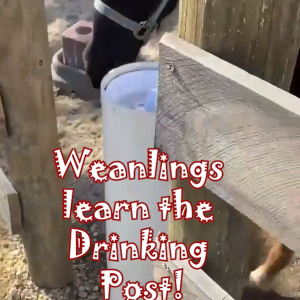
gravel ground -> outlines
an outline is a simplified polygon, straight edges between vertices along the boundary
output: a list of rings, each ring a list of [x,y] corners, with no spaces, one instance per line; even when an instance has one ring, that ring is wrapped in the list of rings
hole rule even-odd
[[[53,300],[80,299],[87,299],[92,300],[101,299],[101,295],[99,285],[99,269],[103,267],[103,261],[97,262],[91,261],[88,255],[85,258],[74,261],[73,267],[74,273],[74,285],[61,289],[39,289],[31,280],[28,271],[24,249],[20,237],[9,235],[2,227],[0,230],[1,239],[0,244],[0,260],[1,264],[0,279],[0,299],[15,300],[31,300],[35,299],[44,300],[49,299]],[[94,224],[89,230],[93,236],[97,236],[99,233],[99,228]],[[81,227],[79,223],[77,227]]]
[[[103,268],[103,260],[98,262],[90,260],[92,255],[88,254],[80,260],[75,260],[73,265],[74,273],[74,286],[61,289],[48,290],[40,289],[32,282],[28,273],[26,259],[23,245],[20,237],[15,235],[9,235],[4,226],[3,222],[0,220],[0,300],[35,300],[58,299],[56,300],[77,299],[91,299],[89,300],[101,299],[99,284],[99,269]],[[75,180],[71,175],[68,187],[75,188],[74,201],[84,198],[96,202],[104,199],[103,192],[103,186],[100,184],[95,184],[87,177],[86,170],[88,164],[93,160],[102,158],[102,132],[101,111],[97,102],[85,102],[79,99],[72,99],[68,97],[56,97],[57,122],[61,139],[60,142],[64,153],[69,153],[70,149],[74,147],[79,153],[83,146],[91,147],[94,150],[91,157],[87,158],[81,179]],[[91,224],[81,224],[73,220],[73,227],[82,228],[89,232],[91,237],[96,241],[105,239],[105,229],[102,222]],[[0,165],[7,173],[7,167],[4,157],[0,161]]]

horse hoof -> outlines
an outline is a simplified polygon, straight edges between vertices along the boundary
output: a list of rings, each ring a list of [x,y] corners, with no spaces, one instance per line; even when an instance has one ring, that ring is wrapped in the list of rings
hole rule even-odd
[[[255,270],[250,273],[249,280],[250,285],[258,288],[262,290],[269,290],[271,283],[273,280],[273,276],[267,275],[266,271],[264,267],[265,266],[260,266]]]

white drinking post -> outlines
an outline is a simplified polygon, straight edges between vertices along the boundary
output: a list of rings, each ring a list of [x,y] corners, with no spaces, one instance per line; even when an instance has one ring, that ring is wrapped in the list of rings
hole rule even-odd
[[[114,161],[121,161],[127,168],[127,162],[133,161],[142,162],[147,168],[147,148],[154,148],[158,78],[158,63],[152,62],[139,62],[122,66],[110,72],[103,80],[101,86],[101,95],[103,126],[104,148],[104,159],[107,165]],[[115,202],[123,200],[145,202],[149,208],[151,219],[141,221],[139,212],[138,220],[131,220],[131,213],[121,211],[121,221],[106,220],[106,236],[113,232],[120,234],[120,242],[125,241],[133,242],[140,248],[140,230],[150,226],[154,231],[153,241],[158,231],[167,232],[167,222],[161,222],[161,214],[158,210],[157,202],[160,202],[161,196],[168,196],[170,192],[169,182],[149,179],[138,180],[137,171],[136,172],[136,179],[132,180],[127,179],[119,181],[108,180],[105,184],[105,199],[113,209]],[[122,286],[128,281],[134,282],[138,280],[143,287],[149,281],[153,280],[153,262],[149,260],[142,261],[138,260],[126,260],[115,262],[107,260],[107,269],[118,269],[123,275],[123,284],[118,288],[112,288],[110,298],[116,300],[122,299]],[[158,162],[158,172],[160,166]]]

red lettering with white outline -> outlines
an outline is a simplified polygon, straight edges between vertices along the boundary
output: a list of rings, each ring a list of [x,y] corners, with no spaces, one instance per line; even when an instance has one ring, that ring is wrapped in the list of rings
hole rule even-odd
[[[160,233],[157,238],[160,243],[159,252],[159,256],[158,260],[163,261],[168,261],[167,250],[167,243],[169,238],[167,234],[163,233]]]
[[[185,220],[192,219],[193,217],[193,208],[191,203],[187,200],[183,200],[183,188],[179,188],[175,189],[172,189],[173,201],[173,212],[174,220],[184,219]]]
[[[205,184],[207,179],[208,167],[209,162],[206,160],[200,160],[202,161],[197,161],[192,163],[190,166],[189,170],[191,175],[194,178],[192,179],[190,179],[189,182],[192,187],[196,189],[198,189],[202,188]],[[198,179],[200,180],[196,183],[193,179]]]
[[[161,283],[159,285],[159,290],[161,293],[161,300],[167,300],[169,292],[173,291],[172,290],[172,284],[170,282],[170,277],[162,277],[161,279]]]
[[[109,252],[110,250],[110,244],[105,241],[100,241],[102,242],[95,242],[94,245],[92,256],[92,260],[95,261],[99,261],[100,259],[100,250],[103,250],[105,252]]]
[[[113,217],[112,219],[116,221],[121,221],[120,211],[123,209],[125,212],[129,212],[130,210],[130,203],[129,203],[125,200],[121,201],[116,201],[114,205],[114,212]]]
[[[168,243],[169,247],[170,259],[173,260],[184,260],[188,258],[187,248],[185,244],[180,242],[174,241],[175,242],[170,242]],[[179,250],[179,254],[178,256],[178,252]]]
[[[111,287],[116,288],[114,287],[118,287],[122,284],[123,280],[123,275],[120,271],[113,269],[108,269],[104,270],[100,270],[100,287],[102,287],[103,291],[103,300],[109,300],[110,298],[110,291]]]
[[[158,295],[158,290],[157,292],[158,287],[158,283],[153,281],[150,281],[145,284],[145,289],[143,293],[143,299],[148,300],[153,300],[157,299]],[[151,295],[150,296],[150,297],[147,296]]]
[[[139,282],[130,282],[128,281],[122,288],[123,291],[122,296],[123,296],[125,300],[136,300],[142,297],[143,293],[143,289]],[[133,288],[133,293],[132,291]]]
[[[132,180],[136,178],[135,173],[136,173],[136,169],[138,169],[138,180],[146,179],[147,177],[147,173],[145,165],[141,162],[132,161],[127,163],[128,166],[129,180]]]
[[[57,175],[58,177],[63,179],[64,178],[69,167],[71,165],[75,178],[78,179],[81,175],[82,170],[84,165],[85,159],[91,154],[93,150],[88,148],[84,147],[81,154],[80,159],[79,158],[75,148],[72,149],[66,161],[65,160],[61,149],[60,148],[56,149],[53,150],[54,159],[54,163],[56,168]]]
[[[211,202],[203,200],[197,202],[195,212],[195,218],[201,223],[206,223],[213,222],[214,220],[214,215],[212,214],[209,216],[208,217],[204,215],[205,212],[209,212],[212,211],[213,207],[211,203]]]
[[[74,217],[81,223],[85,223],[92,222],[93,220],[93,215],[85,216],[85,214],[83,213],[90,212],[91,212],[92,208],[90,201],[82,200],[75,204],[74,211]]]
[[[138,218],[138,211],[140,208],[141,212],[141,218],[139,219],[143,220],[150,219],[150,216],[149,209],[146,203],[137,201],[133,201],[135,202],[130,202],[131,212],[131,219],[133,220],[137,220]]]
[[[88,171],[90,180],[91,179],[96,183],[103,183],[109,180],[119,181],[128,178],[131,180],[136,180],[136,171],[138,174],[138,180],[149,179],[156,179],[158,161],[160,161],[160,166],[158,180],[167,181],[170,179],[174,180],[178,178],[178,172],[181,180],[193,177],[188,181],[193,188],[198,189],[202,188],[205,184],[208,178],[212,181],[220,181],[223,177],[224,162],[217,160],[212,162],[208,171],[209,161],[205,160],[197,161],[193,162],[189,167],[183,162],[173,161],[169,162],[169,155],[164,152],[160,153],[158,148],[149,148],[147,151],[147,169],[144,163],[135,161],[127,162],[127,169],[125,164],[119,161],[112,162],[108,167],[105,162],[106,161],[95,160],[90,164]],[[85,147],[83,147],[80,159],[75,149],[72,149],[66,161],[60,148],[53,150],[55,167],[59,178],[64,178],[64,177],[70,165],[77,180],[80,177],[86,157],[90,155],[93,150]]]
[[[122,295],[125,300],[136,300],[141,298],[145,300],[156,300],[160,291],[162,300],[167,300],[169,294],[172,290],[172,283],[170,283],[170,276],[167,277],[162,277],[160,283],[152,281],[147,282],[144,287],[137,281],[133,282],[127,281],[122,287]],[[123,275],[120,271],[112,269],[106,270],[100,270],[100,285],[103,289],[103,299],[108,300],[110,297],[110,292],[111,288],[115,288],[120,286],[124,280]],[[178,300],[182,300],[182,294],[181,290],[182,288],[183,268],[174,270],[174,284],[175,290],[174,299]]]
[[[158,210],[161,211],[161,220],[163,221],[167,221],[168,217],[168,213],[172,211],[172,205],[170,201],[170,196],[165,196],[167,197],[161,197],[161,202],[159,202],[157,203],[158,207]]]
[[[79,258],[84,256],[89,250],[91,246],[91,240],[89,234],[84,230],[76,228],[70,228],[69,245],[69,258],[67,259],[71,260]]]
[[[180,180],[186,179],[189,177],[188,168],[186,164],[182,162],[179,163],[178,161],[171,161],[173,162],[169,162],[170,170],[170,174],[171,180],[173,180],[177,179],[178,175],[178,168],[180,168]]]
[[[113,180],[114,181],[119,181],[127,178],[127,171],[125,166],[122,162],[118,161],[115,161],[110,164],[108,168],[109,168],[109,174],[108,172],[109,179]]]
[[[201,269],[204,265],[206,261],[207,256],[207,252],[208,242],[206,241],[199,241],[201,242],[196,242],[190,245],[189,248],[189,253],[192,258],[189,261],[190,266],[195,269]],[[196,264],[192,259],[196,260],[197,258],[198,262]]]
[[[159,154],[159,161],[161,162],[159,174],[159,178],[158,179],[162,181],[168,181],[168,176],[167,163],[169,159],[169,155],[163,152]]]
[[[62,190],[63,198],[62,204],[63,210],[63,219],[71,219],[71,213],[73,201],[74,191],[74,189],[68,189],[66,188]]]
[[[107,202],[103,201],[99,201],[101,202],[97,202],[94,206],[95,209],[94,214],[94,219],[99,221],[110,220],[112,217],[112,213],[110,205]]]
[[[183,272],[183,268],[175,270],[174,271],[174,276],[175,282],[174,280],[175,286],[175,291],[176,291],[174,295],[174,299],[177,300],[181,300],[183,296],[181,291],[182,287]]]
[[[100,175],[101,172],[106,172],[107,170],[107,166],[105,162],[104,161],[96,160],[89,165],[88,174],[89,174],[89,178],[93,180],[96,183],[103,183],[108,181],[108,174],[105,174],[101,176]]]
[[[199,265],[203,265],[205,261],[208,243],[205,241],[196,242],[191,245],[188,250],[183,243],[173,242],[168,242],[169,236],[165,233],[160,233],[157,237],[158,245],[153,239],[153,230],[150,228],[141,229],[141,244],[139,248],[135,243],[131,243],[127,241],[119,242],[120,236],[116,233],[111,233],[108,238],[110,242],[103,241],[94,243],[93,249],[92,260],[99,260],[99,251],[109,252],[109,260],[114,261],[119,261],[119,251],[120,251],[121,260],[128,260],[126,259],[134,260],[138,259],[143,260],[147,259],[164,261],[181,259],[180,260],[188,259],[191,257],[200,261],[193,266],[200,269]],[[80,237],[87,239],[87,235],[79,231],[80,235],[75,235],[76,239],[73,242],[73,247],[76,247],[77,252],[82,249],[84,243],[81,242]],[[121,250],[117,250],[119,246]],[[159,251],[154,251],[155,248]]]
[[[149,228],[146,228],[141,230],[141,238],[140,255],[140,259],[145,261],[147,256],[151,261],[157,260],[158,256],[158,253],[153,249],[156,249],[156,242],[153,241],[153,229]]]
[[[140,258],[139,255],[139,253],[137,245],[134,243],[128,243],[128,241],[125,241],[120,243],[121,259],[123,260],[127,260],[128,258],[128,249],[130,249],[130,254],[129,259],[132,260],[136,260]]]
[[[224,163],[221,161],[218,160],[211,163],[211,168],[209,172],[209,179],[212,181],[220,181],[223,177],[223,173]]]
[[[118,250],[117,244],[118,244],[119,239],[119,235],[115,233],[111,233],[109,236],[110,246],[110,254],[108,260],[113,261],[119,261]]]
[[[147,150],[147,154],[148,174],[148,178],[151,179],[156,179],[156,174],[158,161],[158,157],[159,149],[157,148],[150,148]]]
[[[113,211],[108,203],[103,201],[97,202],[93,207],[90,202],[91,201],[81,200],[75,204],[73,211],[74,217],[81,223],[87,223],[96,220],[100,221],[109,220],[121,221],[121,209],[125,212],[131,212],[131,220],[137,220],[139,216],[138,212],[140,209],[140,220],[145,220],[150,219],[150,215],[149,208],[146,203],[137,201],[129,202],[125,200],[115,202]],[[197,220],[202,223],[207,223],[215,221],[213,213],[206,217],[205,213],[212,211],[213,207],[209,201],[202,200],[197,202],[194,210],[189,200],[182,200],[183,196],[183,188],[172,189],[173,198],[173,202],[170,202],[170,197],[168,196],[161,198],[161,202],[157,202],[158,209],[161,213],[161,217],[162,221],[167,221],[168,213],[172,211],[172,204],[173,206],[173,210],[174,220],[185,219],[192,219],[194,213]],[[71,191],[70,189],[69,203],[65,204],[63,202],[63,210],[64,218],[69,216],[64,205],[71,205]]]
[[[131,219],[136,221],[139,217],[139,210],[140,212],[140,219],[145,220],[150,219],[150,214],[149,209],[146,203],[137,201],[129,202],[125,200],[121,201],[115,201],[113,211],[110,206],[107,202],[103,201],[98,201],[93,207],[90,201],[80,200],[74,205],[73,212],[75,218],[81,223],[87,223],[92,222],[95,220],[99,221],[110,220],[121,221],[121,211],[127,212],[131,212]],[[68,211],[72,205],[72,189],[63,189],[64,196],[63,205],[63,218],[70,218],[70,212]],[[66,192],[69,194],[66,197]]]

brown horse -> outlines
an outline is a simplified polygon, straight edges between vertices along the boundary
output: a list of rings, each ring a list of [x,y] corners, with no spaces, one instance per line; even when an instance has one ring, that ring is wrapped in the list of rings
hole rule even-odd
[[[269,288],[273,280],[277,274],[287,266],[289,265],[295,252],[291,250],[283,244],[278,241],[270,250],[264,263],[256,269],[250,273],[250,284],[265,290]]]

